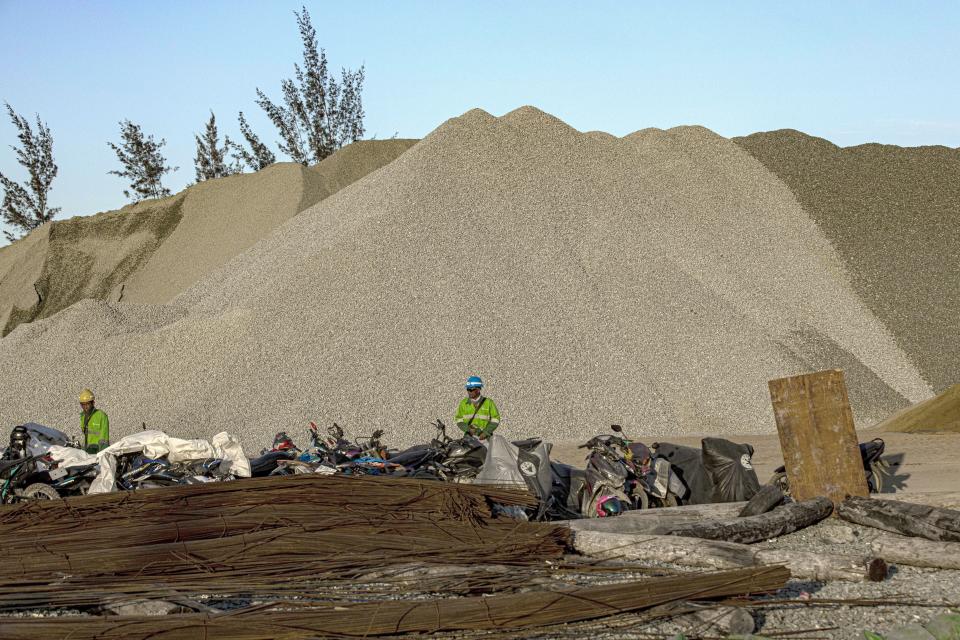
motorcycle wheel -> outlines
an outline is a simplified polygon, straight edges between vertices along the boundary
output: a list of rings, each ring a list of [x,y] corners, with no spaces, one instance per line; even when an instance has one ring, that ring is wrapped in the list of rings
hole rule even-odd
[[[650,509],[650,504],[649,497],[645,491],[638,492],[636,508],[641,510]]]
[[[60,498],[59,493],[52,487],[46,484],[40,483],[34,483],[24,488],[20,494],[23,499],[30,500],[55,500]]]

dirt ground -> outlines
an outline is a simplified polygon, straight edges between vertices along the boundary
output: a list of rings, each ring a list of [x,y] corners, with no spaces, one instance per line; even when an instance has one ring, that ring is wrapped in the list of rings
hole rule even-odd
[[[909,495],[912,500],[960,509],[960,433],[910,434],[865,429],[858,432],[860,442],[879,437],[886,442],[884,458],[891,464],[892,477],[887,479],[885,493]],[[779,441],[777,434],[759,434],[730,437],[734,442],[751,444],[754,448],[753,464],[762,483],[768,480],[775,468],[783,464]],[[550,459],[581,467],[584,463],[584,451],[577,448],[583,442],[561,442],[554,444]],[[684,436],[668,440],[674,444],[699,447],[701,436]]]

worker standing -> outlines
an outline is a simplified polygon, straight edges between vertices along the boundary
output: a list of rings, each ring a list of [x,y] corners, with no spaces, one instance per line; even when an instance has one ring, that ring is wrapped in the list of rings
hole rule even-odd
[[[80,418],[80,424],[84,442],[84,450],[94,455],[109,445],[109,422],[106,413],[95,407],[95,398],[93,392],[85,388],[79,395],[79,400],[82,411]]]
[[[466,434],[473,435],[482,440],[488,438],[500,424],[500,416],[498,410],[492,399],[482,396],[481,391],[484,385],[480,376],[470,376],[466,383],[467,396],[459,404],[455,420],[458,427]]]

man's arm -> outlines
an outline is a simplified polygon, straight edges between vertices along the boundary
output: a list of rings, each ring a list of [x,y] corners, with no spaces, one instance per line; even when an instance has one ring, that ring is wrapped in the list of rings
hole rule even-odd
[[[465,402],[461,401],[458,406],[457,413],[455,419],[455,423],[458,428],[466,433],[468,430],[465,406]]]
[[[489,416],[489,420],[482,433],[482,439],[485,439],[489,437],[499,425],[500,421],[500,415],[496,406],[492,399],[488,398],[489,406],[488,405]]]

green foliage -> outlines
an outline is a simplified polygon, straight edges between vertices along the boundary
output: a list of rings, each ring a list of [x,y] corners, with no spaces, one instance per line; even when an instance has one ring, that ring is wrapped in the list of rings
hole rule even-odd
[[[346,144],[359,140],[364,134],[362,98],[362,87],[364,79],[364,67],[355,70],[342,69],[340,82],[330,76],[325,51],[318,48],[316,34],[306,8],[302,7],[301,12],[295,12],[303,45],[303,67],[294,64],[295,79],[284,79],[281,83],[283,105],[275,103],[257,87],[257,104],[263,109],[280,134],[279,149],[296,162],[306,165],[319,162]]]
[[[274,163],[276,159],[274,154],[259,138],[252,130],[245,118],[243,112],[239,112],[238,119],[241,132],[250,148],[249,151],[240,144],[227,140],[231,147],[233,157],[237,165],[244,164],[253,171],[258,171]]]
[[[171,192],[161,184],[163,175],[179,168],[166,166],[166,160],[160,152],[161,147],[167,142],[163,139],[156,143],[152,135],[144,136],[141,127],[128,120],[120,122],[121,132],[121,145],[108,142],[108,146],[113,149],[123,167],[123,171],[108,171],[109,174],[116,175],[130,180],[130,189],[122,192],[134,203],[144,199],[170,196]]]
[[[883,636],[874,632],[864,630],[864,636],[865,640],[884,640]]]
[[[238,164],[227,164],[226,157],[227,153],[233,144],[227,135],[221,148],[214,112],[211,111],[203,136],[195,134],[196,148],[195,165],[196,179],[198,183],[204,180],[219,178],[234,174],[240,171]]]
[[[11,121],[17,129],[20,146],[10,146],[16,153],[18,163],[28,171],[29,179],[20,184],[0,172],[0,185],[4,190],[2,205],[3,221],[22,235],[27,233],[53,218],[61,209],[48,207],[48,195],[58,171],[52,152],[53,143],[50,131],[46,124],[36,115],[36,134],[25,117],[16,113],[9,103],[4,103]],[[13,241],[19,236],[9,231],[3,231],[8,241]]]

